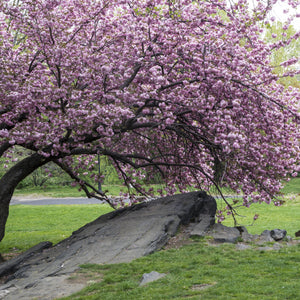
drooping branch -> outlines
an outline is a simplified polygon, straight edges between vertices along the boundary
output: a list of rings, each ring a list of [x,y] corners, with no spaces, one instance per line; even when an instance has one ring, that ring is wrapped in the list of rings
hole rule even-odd
[[[0,130],[5,129],[9,130],[15,127],[15,124],[20,123],[27,119],[27,118],[29,114],[30,113],[24,112],[22,113],[16,117],[11,120],[11,123],[10,121],[8,125],[6,122],[0,123]]]
[[[71,170],[72,169],[62,162],[58,160],[54,160],[55,165],[56,164],[64,171],[74,180],[79,183],[79,184],[84,191],[87,197],[90,198],[95,198],[102,201],[106,201],[111,207],[115,209],[116,208],[112,202],[109,199],[103,192],[98,190],[92,186],[92,185],[85,181],[79,178],[79,177]],[[89,188],[95,192],[93,193],[92,193],[87,189]]]
[[[172,163],[168,161],[153,161],[153,159],[148,159],[142,155],[134,154],[122,154],[116,153],[109,151],[102,153],[112,157],[116,164],[123,177],[123,178],[126,183],[127,176],[118,163],[121,162],[129,165],[136,169],[145,168],[152,166],[157,168],[161,170],[161,166],[169,167],[190,168],[190,169],[198,171],[204,175],[216,188],[221,197],[228,207],[232,214],[235,223],[236,225],[236,221],[235,216],[237,213],[230,203],[227,201],[215,179],[208,175],[201,166],[199,166],[187,163]],[[132,160],[133,158],[138,159],[143,159],[147,163],[136,163]],[[171,155],[174,156],[174,154]]]
[[[7,107],[0,110],[0,115],[2,115],[6,113],[11,111],[12,109],[12,107],[10,106]]]
[[[84,21],[74,32],[71,36],[66,43],[66,45],[73,41],[77,34],[86,26],[93,20],[95,20],[109,5],[109,1],[107,1],[103,3],[103,7],[97,11],[95,13],[93,16],[91,16],[90,20],[84,20]]]
[[[273,103],[278,106],[282,109],[287,111],[297,119],[295,120],[300,120],[300,115],[293,112],[286,106],[282,104],[278,101],[272,98],[263,92],[260,91],[248,84],[246,84],[239,80],[233,79],[231,79],[232,81],[241,85],[253,91],[262,97]]]
[[[37,65],[37,63],[35,63],[36,60],[38,56],[41,52],[41,50],[38,50],[34,55],[34,56],[31,61],[29,65],[28,72],[29,73],[30,73],[34,70]]]
[[[12,145],[8,142],[6,142],[4,143],[0,146],[0,157],[10,148],[14,146]]]
[[[129,86],[135,78],[138,73],[140,70],[142,66],[140,63],[136,63],[135,67],[133,68],[133,72],[131,76],[127,79],[125,81],[119,88],[121,90]]]

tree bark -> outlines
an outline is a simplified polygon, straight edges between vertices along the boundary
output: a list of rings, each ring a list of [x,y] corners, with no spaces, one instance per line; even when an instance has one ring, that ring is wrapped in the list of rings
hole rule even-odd
[[[41,155],[35,153],[30,156],[24,159],[15,165],[10,169],[7,172],[0,180],[0,242],[4,238],[5,232],[5,227],[6,223],[9,213],[9,206],[13,193],[19,182],[20,182],[36,169],[52,160],[52,157],[47,158]]]

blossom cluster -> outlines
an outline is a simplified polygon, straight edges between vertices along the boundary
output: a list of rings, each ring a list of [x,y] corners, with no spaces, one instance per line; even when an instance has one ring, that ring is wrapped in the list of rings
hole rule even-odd
[[[136,178],[142,178],[146,172],[160,173],[167,186],[162,193],[171,194],[191,187],[208,190],[212,184],[226,186],[243,195],[244,205],[262,201],[269,203],[280,193],[282,179],[297,175],[300,157],[299,106],[300,92],[292,86],[286,89],[278,83],[269,63],[272,50],[284,47],[284,43],[267,44],[262,40],[260,22],[264,10],[269,10],[261,0],[252,16],[246,1],[241,0],[229,7],[226,1],[151,0],[114,1],[96,0],[22,0],[17,6],[5,0],[0,3],[0,147],[7,149],[16,145],[41,154],[51,160],[59,160],[72,168],[72,156],[99,154],[109,156],[124,182],[134,186],[143,193],[148,192],[136,183]],[[297,58],[281,63],[285,66],[297,63]]]

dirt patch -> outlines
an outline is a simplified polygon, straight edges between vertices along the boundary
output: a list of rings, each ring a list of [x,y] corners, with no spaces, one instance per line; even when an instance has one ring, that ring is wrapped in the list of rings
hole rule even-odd
[[[214,284],[196,284],[192,286],[192,290],[194,291],[198,291],[206,289],[211,287],[215,285],[217,283],[212,283]]]
[[[9,260],[15,257],[16,257],[22,253],[22,251],[16,248],[14,248],[11,252],[5,253],[2,254],[3,261],[2,262]]]
[[[82,284],[87,285],[95,283],[101,282],[103,278],[103,275],[95,272],[83,269],[79,269],[79,270],[70,275],[70,276],[67,280],[68,283],[75,284]]]
[[[16,248],[15,248],[10,252],[2,254],[0,254],[0,263],[4,263],[4,262],[14,258],[21,254],[23,252]],[[11,275],[6,275],[8,276],[4,276],[0,277],[0,284],[4,284],[6,281]],[[1,296],[0,298],[1,300]]]
[[[179,230],[179,231],[175,236],[171,237],[167,243],[164,247],[165,250],[176,248],[174,249],[178,249],[184,245],[190,244],[193,242],[190,238],[190,231],[189,226],[184,226],[182,225]]]

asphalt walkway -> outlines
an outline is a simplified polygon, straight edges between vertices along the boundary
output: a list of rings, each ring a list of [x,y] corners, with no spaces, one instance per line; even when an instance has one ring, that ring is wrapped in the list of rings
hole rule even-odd
[[[13,197],[10,203],[10,205],[16,205],[20,204],[25,205],[64,205],[85,204],[99,204],[104,202],[94,198],[83,198],[85,197],[75,198],[71,197],[65,198],[43,198],[35,199],[37,198],[19,197]]]

